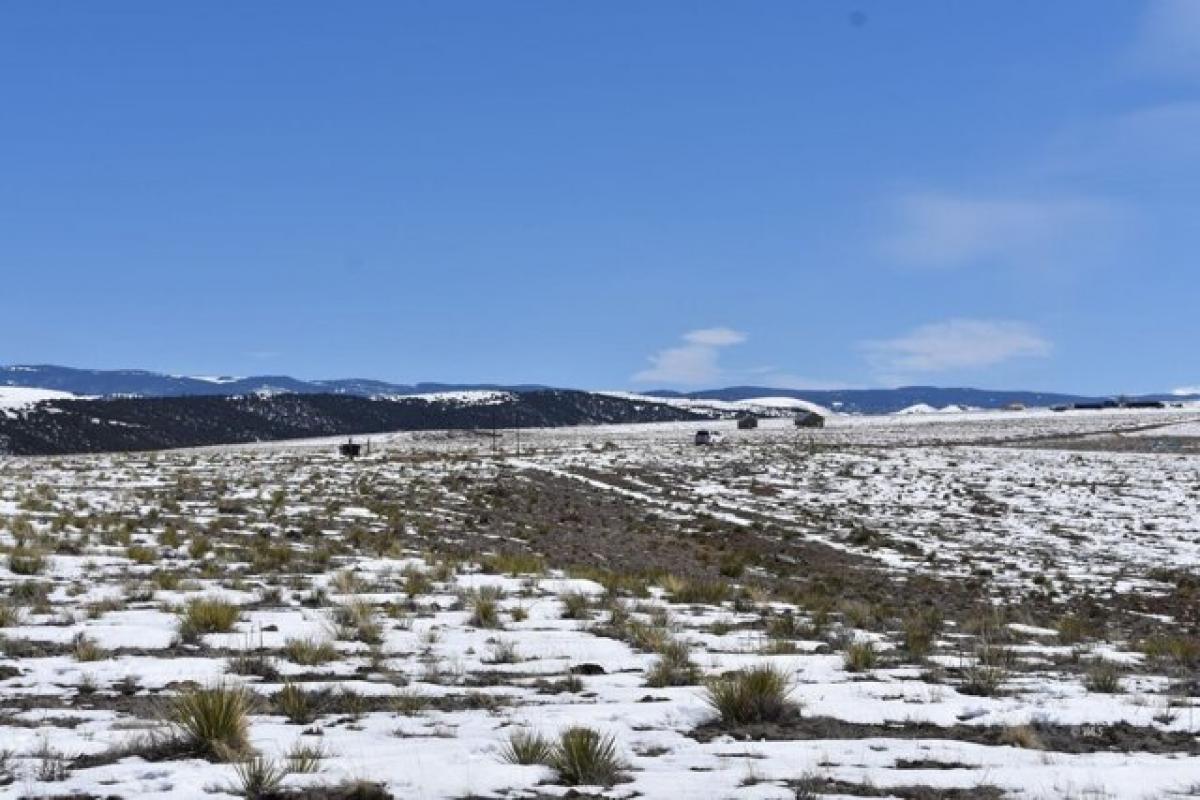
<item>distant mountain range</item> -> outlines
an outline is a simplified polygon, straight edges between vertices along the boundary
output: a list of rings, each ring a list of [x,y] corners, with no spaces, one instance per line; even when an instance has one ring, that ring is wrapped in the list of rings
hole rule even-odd
[[[1093,404],[1115,399],[1115,396],[1102,397],[1082,395],[1011,390],[994,390],[917,386],[881,389],[837,390],[794,390],[765,387],[742,386],[685,393],[664,390],[647,393],[656,397],[732,401],[766,397],[788,397],[802,399],[840,412],[867,414],[887,414],[916,406],[1000,409],[1015,404],[1031,407],[1051,407],[1059,405]],[[1200,395],[1153,394],[1124,398],[1129,400],[1173,402],[1200,398]]]
[[[178,376],[142,370],[91,370],[49,365],[13,365],[0,368],[0,386],[18,386],[56,390],[89,397],[156,397],[245,395],[259,393],[344,394],[362,396],[407,395],[449,391],[499,389],[510,391],[525,391],[548,388],[534,385],[501,386],[490,384],[445,384],[439,383],[397,384],[367,379],[350,379],[307,381],[285,376],[226,377],[222,376]]]
[[[221,377],[177,376],[141,370],[91,370],[48,365],[15,365],[0,368],[0,386],[18,386],[57,390],[88,397],[147,397],[226,396],[287,393],[349,395],[363,397],[389,397],[472,390],[494,390],[521,393],[552,388],[541,385],[456,384],[436,383],[398,384],[369,379],[302,380],[286,376]],[[917,386],[886,389],[828,390],[797,390],[755,386],[738,386],[685,393],[665,390],[643,393],[660,398],[734,401],[765,397],[785,397],[801,399],[842,412],[869,414],[891,413],[914,406],[996,409],[1017,403],[1030,407],[1095,403],[1111,398],[1062,393]],[[1186,397],[1158,393],[1131,399],[1168,401],[1200,398],[1200,394]]]

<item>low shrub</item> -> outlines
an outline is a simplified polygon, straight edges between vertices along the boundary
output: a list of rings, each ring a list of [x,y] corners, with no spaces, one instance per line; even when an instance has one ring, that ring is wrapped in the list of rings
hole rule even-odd
[[[919,661],[928,656],[935,644],[943,623],[941,614],[935,609],[925,609],[906,615],[902,621],[904,651],[912,658]]]
[[[196,598],[189,601],[180,614],[179,629],[180,639],[185,642],[196,642],[203,634],[216,633],[224,633],[232,631],[240,617],[241,611],[237,605],[219,598]]]
[[[591,599],[587,594],[580,592],[569,592],[560,597],[563,604],[562,619],[587,620],[591,615]]]
[[[878,658],[872,641],[852,643],[848,646],[843,658],[845,671],[855,673],[869,671],[875,668]]]
[[[1044,745],[1036,730],[1031,725],[1009,725],[1002,730],[1000,738],[1001,743],[1019,748],[1033,750],[1044,750]]]
[[[772,665],[763,665],[709,680],[706,689],[706,701],[719,715],[724,725],[740,725],[781,720],[795,707],[788,699],[792,689],[790,676],[783,670]]]
[[[247,652],[230,657],[226,667],[227,673],[245,676],[255,676],[269,682],[277,680],[279,676],[279,672],[272,658],[264,653],[251,653]]]
[[[964,667],[962,671],[963,678],[957,690],[963,694],[992,697],[1002,694],[1008,677],[1008,671],[1003,666],[991,665],[978,661]]]
[[[314,666],[324,664],[335,660],[339,658],[338,650],[331,641],[311,637],[306,638],[289,638],[285,643],[281,651],[286,658],[294,663],[306,666]]]
[[[13,549],[8,555],[8,566],[11,572],[17,575],[27,576],[41,574],[47,568],[47,558],[39,551],[21,546]]]
[[[319,709],[316,695],[293,683],[287,682],[272,698],[274,704],[289,722],[296,724],[308,724],[317,718]]]
[[[489,629],[497,629],[502,627],[499,602],[503,595],[499,588],[485,585],[469,595],[469,602],[472,612],[467,623],[474,627]]]
[[[1089,692],[1113,694],[1122,693],[1121,679],[1122,673],[1117,665],[1108,661],[1100,661],[1093,665],[1088,671],[1085,677],[1084,683]]]
[[[99,646],[95,640],[80,632],[72,639],[72,654],[76,661],[83,662],[90,662],[102,660],[109,657],[108,652]]]
[[[545,571],[545,560],[541,557],[534,554],[524,553],[503,553],[487,556],[482,560],[481,568],[484,573],[507,574],[513,577],[521,575],[540,574]]]
[[[13,627],[20,625],[24,619],[24,608],[6,601],[0,601],[0,628]]]
[[[686,643],[678,640],[669,640],[659,650],[659,657],[647,673],[647,686],[657,688],[694,685],[699,681],[700,670],[691,659],[690,649]]]
[[[356,600],[336,607],[333,613],[338,639],[361,642],[368,645],[381,644],[384,638],[382,626],[376,616],[374,607],[368,602],[361,600]]]
[[[681,604],[696,604],[719,605],[728,600],[731,594],[731,589],[729,584],[722,580],[684,580],[676,583],[670,592],[672,601]]]

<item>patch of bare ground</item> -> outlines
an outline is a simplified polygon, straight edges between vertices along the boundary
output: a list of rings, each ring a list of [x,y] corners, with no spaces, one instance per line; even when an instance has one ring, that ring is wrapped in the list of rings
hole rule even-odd
[[[471,503],[478,510],[458,545],[448,548],[452,555],[468,559],[480,549],[537,553],[552,567],[567,568],[584,565],[590,570],[655,577],[670,574],[691,579],[720,580],[723,566],[735,561],[748,570],[737,578],[743,585],[756,585],[786,597],[828,596],[840,602],[867,603],[898,617],[925,608],[937,607],[946,619],[964,621],[977,615],[989,596],[987,576],[943,577],[927,573],[896,573],[872,557],[833,547],[811,537],[809,531],[854,526],[851,519],[800,513],[796,525],[745,513],[751,524],[741,525],[680,513],[671,514],[591,483],[537,471],[525,471],[476,485]],[[1080,597],[1055,598],[1032,593],[1012,599],[1006,610],[1014,622],[1054,619],[1066,613],[1105,617],[1113,630],[1126,629],[1131,636],[1152,633],[1154,625],[1144,614],[1186,612],[1193,605],[1131,594],[1111,599]],[[863,541],[881,548],[888,546],[885,534],[859,527]],[[588,476],[608,486],[617,484],[611,472],[588,471]]]
[[[708,723],[692,730],[689,736],[705,743],[726,736],[741,741],[801,741],[879,738],[937,740],[950,740],[990,746],[1012,745],[1021,741],[1038,744],[1035,749],[1062,753],[1079,754],[1103,752],[1200,754],[1200,737],[1190,733],[1167,731],[1122,722],[1103,725],[1065,725],[1045,723],[1031,723],[1024,727],[1025,738],[1017,739],[1011,726],[967,725],[942,726],[911,721],[880,724],[854,723],[827,717],[807,717],[795,715],[781,722],[752,724],[730,727],[717,722]]]
[[[384,785],[368,781],[353,781],[345,784],[323,785],[295,789],[279,790],[257,795],[260,800],[395,800],[395,795],[388,791]]]
[[[1123,435],[1119,434],[1092,435],[1071,438],[1063,437],[1046,438],[1014,445],[1042,449],[1054,449],[1084,452],[1171,455],[1193,455],[1200,454],[1200,437],[1162,436],[1145,435],[1135,436]]]
[[[1008,795],[999,787],[982,784],[966,788],[941,788],[929,786],[893,786],[881,787],[820,776],[810,776],[788,783],[795,791],[797,800],[813,800],[826,795],[898,798],[905,800],[1000,800]]]

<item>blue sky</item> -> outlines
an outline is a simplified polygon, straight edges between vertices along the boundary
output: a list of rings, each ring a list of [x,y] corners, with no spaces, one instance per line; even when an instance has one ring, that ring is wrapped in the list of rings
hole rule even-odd
[[[9,3],[0,8],[0,362],[148,368],[172,372],[463,381],[524,381],[597,388],[691,388],[748,383],[806,388],[920,383],[1103,392],[1159,391],[1200,384],[1200,279],[1200,2],[752,2],[452,2],[288,3]]]

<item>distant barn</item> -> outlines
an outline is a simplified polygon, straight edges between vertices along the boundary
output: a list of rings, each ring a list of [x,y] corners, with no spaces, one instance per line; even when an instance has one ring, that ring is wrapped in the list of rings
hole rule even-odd
[[[362,454],[362,445],[358,443],[353,442],[353,440],[348,440],[347,442],[340,444],[338,449],[340,454],[344,457],[351,458],[355,458]]]
[[[737,423],[738,429],[747,430],[758,428],[758,419],[755,415],[747,414],[738,418]]]
[[[795,426],[802,428],[823,428],[825,424],[825,419],[823,415],[812,411],[802,411],[796,414],[794,421]]]

